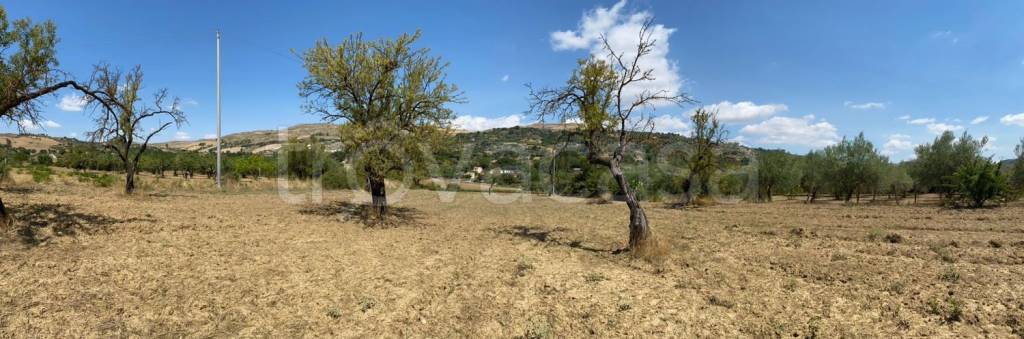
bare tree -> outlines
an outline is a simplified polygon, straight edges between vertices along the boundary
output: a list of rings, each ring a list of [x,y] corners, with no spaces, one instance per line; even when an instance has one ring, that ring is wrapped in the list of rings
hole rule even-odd
[[[125,170],[125,194],[131,194],[135,187],[135,176],[139,160],[147,148],[151,139],[173,125],[177,128],[186,123],[185,115],[180,109],[180,102],[178,98],[168,99],[167,89],[159,89],[154,93],[152,106],[144,104],[140,92],[142,87],[143,73],[139,65],[126,72],[105,64],[96,65],[92,78],[87,86],[88,104],[92,111],[96,129],[88,134],[91,140],[102,144],[116,153],[122,162]],[[152,120],[157,120],[155,127],[146,130],[144,125]],[[171,105],[166,106],[169,100]]]
[[[647,245],[652,238],[652,232],[645,212],[625,176],[622,164],[630,145],[651,134],[654,126],[650,115],[655,105],[667,103],[679,105],[693,101],[688,96],[663,89],[643,89],[636,93],[632,89],[655,80],[654,69],[641,66],[641,59],[652,52],[656,42],[652,37],[652,21],[647,19],[641,27],[634,53],[630,55],[614,50],[606,36],[601,36],[605,56],[593,56],[589,59],[582,60],[564,87],[544,89],[530,89],[531,102],[530,111],[539,116],[541,120],[550,117],[565,121],[580,121],[580,132],[587,150],[587,158],[590,163],[607,167],[624,196],[630,213],[628,250],[636,252]]]

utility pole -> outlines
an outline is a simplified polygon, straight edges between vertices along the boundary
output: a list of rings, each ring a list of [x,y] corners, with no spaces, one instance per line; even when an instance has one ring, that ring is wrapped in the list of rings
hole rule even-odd
[[[220,36],[219,29],[216,33],[216,115],[217,121],[216,125],[217,147],[216,184],[219,191],[222,187],[221,168],[221,87]]]

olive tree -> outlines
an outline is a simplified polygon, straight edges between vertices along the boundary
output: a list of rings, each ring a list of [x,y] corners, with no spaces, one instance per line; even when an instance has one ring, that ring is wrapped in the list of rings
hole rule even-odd
[[[915,148],[916,157],[909,169],[909,173],[921,186],[926,191],[942,193],[948,198],[953,194],[956,184],[953,180],[953,175],[959,168],[972,163],[982,158],[982,150],[988,142],[988,138],[975,139],[965,132],[958,138],[951,131],[946,131],[931,143],[920,145]]]
[[[641,89],[644,84],[655,81],[654,70],[643,66],[641,59],[652,52],[657,42],[652,37],[652,20],[646,20],[640,28],[636,49],[631,51],[615,51],[605,35],[601,37],[604,55],[594,55],[588,59],[581,60],[564,87],[530,90],[531,112],[539,116],[542,121],[549,117],[564,121],[578,121],[587,159],[591,164],[608,168],[616,185],[623,194],[630,214],[628,250],[636,252],[644,249],[653,238],[646,214],[624,172],[623,165],[629,147],[640,138],[650,135],[653,130],[653,122],[649,113],[655,105],[667,103],[681,105],[692,100],[687,96],[666,90]]]
[[[415,34],[403,34],[396,39],[368,41],[358,34],[349,37],[335,47],[322,39],[301,55],[308,74],[298,86],[301,96],[307,99],[304,109],[330,122],[341,121],[341,137],[346,153],[354,157],[354,165],[365,177],[367,190],[371,193],[374,214],[379,217],[386,215],[388,210],[385,181],[388,175],[403,172],[410,164],[422,161],[424,156],[421,146],[438,143],[449,127],[454,114],[448,104],[462,102],[458,88],[446,80],[447,64],[437,57],[431,56],[428,49],[412,47],[421,34],[418,30]]]
[[[694,199],[694,190],[698,191],[699,196],[707,196],[710,192],[710,180],[714,173],[718,162],[718,148],[723,141],[727,132],[717,119],[717,112],[698,107],[691,116],[692,127],[691,140],[691,148],[686,162],[689,173],[684,183],[683,205],[692,203]]]
[[[802,166],[800,182],[801,187],[807,195],[805,203],[814,203],[822,192],[828,187],[829,178],[825,175],[826,167],[825,159],[822,151],[816,151],[812,150],[805,155],[802,162]]]
[[[96,129],[88,133],[90,140],[101,144],[115,153],[122,163],[125,174],[125,194],[132,194],[135,188],[135,175],[138,170],[139,159],[147,149],[152,138],[172,126],[179,127],[186,122],[185,114],[180,110],[180,99],[170,98],[166,89],[159,89],[153,93],[152,104],[145,104],[141,92],[143,80],[143,73],[139,65],[126,72],[103,63],[95,67],[93,75],[87,86],[89,95],[87,107],[91,110]]]
[[[1009,183],[1012,188],[1018,197],[1024,194],[1024,138],[1021,138],[1020,142],[1014,149],[1015,159],[1013,163],[1013,166],[1010,172]]]
[[[756,201],[765,202],[771,202],[775,194],[782,192],[789,191],[799,185],[800,173],[800,169],[797,165],[797,161],[795,157],[781,150],[770,150],[760,152],[757,158],[757,171],[756,175],[757,185],[757,190],[754,197]]]

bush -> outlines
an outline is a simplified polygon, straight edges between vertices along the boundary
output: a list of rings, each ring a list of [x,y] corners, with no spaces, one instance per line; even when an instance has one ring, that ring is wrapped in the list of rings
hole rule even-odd
[[[349,175],[347,170],[341,166],[337,166],[327,171],[322,175],[321,180],[322,188],[327,189],[351,189],[353,188],[349,180]]]
[[[52,181],[51,175],[53,174],[53,170],[47,166],[38,165],[40,166],[33,166],[31,169],[31,174],[34,182],[39,183],[49,182]]]
[[[1001,166],[988,159],[979,159],[961,166],[955,173],[953,177],[955,195],[951,203],[959,205],[965,205],[974,208],[983,207],[986,202],[993,199],[1005,197],[1009,193],[1007,179],[1001,172]]]
[[[79,182],[86,183],[91,183],[98,187],[109,187],[113,185],[114,181],[114,177],[108,174],[99,174],[87,172],[73,172],[72,175],[76,177]]]

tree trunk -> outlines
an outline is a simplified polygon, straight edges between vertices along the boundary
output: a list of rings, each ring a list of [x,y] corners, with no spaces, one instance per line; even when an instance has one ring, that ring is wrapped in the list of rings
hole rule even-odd
[[[4,204],[2,198],[0,198],[0,226],[5,227],[7,227],[11,225],[11,220],[7,212]]]
[[[693,190],[694,184],[693,185],[694,175],[692,171],[688,176],[683,185],[683,195],[681,203],[684,206],[692,204],[694,200]]]
[[[385,180],[375,175],[368,175],[368,184],[372,199],[371,207],[375,217],[382,217],[387,215],[388,210],[388,206],[387,202]]]
[[[135,169],[133,165],[128,165],[130,166],[126,166],[125,194],[133,194],[135,187]]]
[[[624,174],[617,161],[613,160],[609,167],[614,179],[625,196],[626,203],[630,211],[629,234],[629,239],[628,250],[635,251],[646,245],[652,234],[645,212],[636,198],[635,194],[625,178]]]

